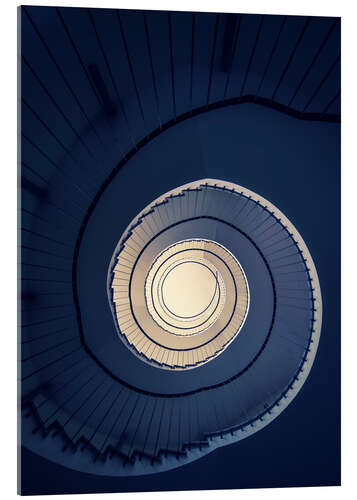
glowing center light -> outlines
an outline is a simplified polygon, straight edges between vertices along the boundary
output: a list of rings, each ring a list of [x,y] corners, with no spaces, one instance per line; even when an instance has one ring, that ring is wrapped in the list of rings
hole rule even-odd
[[[218,283],[215,274],[205,264],[198,262],[182,262],[173,267],[166,275],[163,281],[161,292],[164,305],[173,315],[183,318],[189,318],[197,316],[206,310],[212,302],[217,292]]]

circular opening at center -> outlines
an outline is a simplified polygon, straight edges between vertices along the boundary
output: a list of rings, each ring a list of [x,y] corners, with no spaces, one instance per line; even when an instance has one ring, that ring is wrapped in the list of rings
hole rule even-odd
[[[162,286],[161,292],[163,301],[168,310],[173,314],[180,317],[187,318],[195,317],[203,312],[208,308],[214,297],[217,291],[218,283],[217,278],[211,270],[203,264],[198,262],[183,262],[174,267],[166,276]]]

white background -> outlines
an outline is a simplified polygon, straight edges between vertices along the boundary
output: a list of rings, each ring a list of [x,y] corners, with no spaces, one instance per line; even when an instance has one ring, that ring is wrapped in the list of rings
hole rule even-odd
[[[284,0],[235,0],[116,0],[38,1],[23,1],[23,5],[71,6],[199,11],[332,16],[342,16],[342,237],[342,312],[342,487],[273,489],[188,492],[136,493],[121,494],[120,499],[135,498],[146,500],[159,499],[231,499],[236,498],[273,500],[286,499],[313,499],[357,498],[356,478],[357,474],[357,402],[357,336],[356,317],[357,283],[356,262],[357,245],[356,200],[357,163],[356,159],[357,75],[357,9],[353,0]],[[17,140],[17,82],[16,78],[17,60],[16,8],[19,3],[15,0],[2,0],[0,7],[0,34],[1,38],[0,81],[1,116],[0,155],[0,200],[1,204],[0,245],[1,252],[0,269],[0,353],[1,381],[0,404],[0,495],[6,500],[16,497],[16,403],[16,299],[17,293],[16,284],[17,260],[16,239],[16,194],[17,172],[16,166]],[[75,499],[74,495],[60,495],[54,498]],[[99,498],[92,495],[82,495],[78,498]],[[116,494],[109,494],[104,498],[112,498]],[[30,498],[53,498],[48,496]],[[310,425],[318,425],[317,421]],[[329,376],[327,372],[326,384]]]

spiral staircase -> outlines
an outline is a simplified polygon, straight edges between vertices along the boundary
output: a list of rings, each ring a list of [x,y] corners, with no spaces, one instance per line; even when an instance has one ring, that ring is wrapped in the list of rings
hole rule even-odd
[[[21,7],[21,136],[21,319],[20,358],[22,445],[39,455],[71,469],[103,476],[137,476],[166,471],[191,462],[220,447],[240,441],[260,430],[277,417],[295,397],[308,376],[316,353],[322,320],[322,302],[317,271],[303,239],[287,217],[262,196],[242,185],[251,167],[240,162],[236,145],[243,128],[258,130],[252,141],[260,137],[259,123],[271,116],[272,124],[283,122],[291,141],[290,123],[308,127],[311,140],[319,150],[317,124],[332,134],[339,122],[339,21],[334,19],[293,17]],[[174,313],[167,303],[170,272],[178,265],[189,262],[206,269],[214,286],[207,302],[191,316]],[[274,201],[279,189],[264,190]],[[272,147],[269,161],[277,161]],[[226,167],[228,157],[235,159]]]

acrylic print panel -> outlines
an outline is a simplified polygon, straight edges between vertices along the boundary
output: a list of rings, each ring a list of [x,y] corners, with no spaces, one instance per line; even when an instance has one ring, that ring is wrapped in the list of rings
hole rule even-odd
[[[20,491],[23,495],[110,492],[340,485],[340,19],[327,17],[125,10],[26,6],[19,8],[21,111],[21,278],[20,399],[21,446]]]

